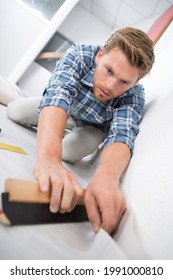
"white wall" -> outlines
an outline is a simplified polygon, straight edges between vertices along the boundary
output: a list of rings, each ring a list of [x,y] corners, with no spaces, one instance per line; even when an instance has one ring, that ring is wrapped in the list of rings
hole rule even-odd
[[[77,4],[65,20],[60,26],[58,30],[61,33],[66,37],[75,42],[81,43],[92,44],[104,44],[104,43],[114,30],[109,27],[100,20],[93,16],[89,12],[78,5]],[[22,90],[28,95],[41,95],[44,88],[47,84],[48,80],[50,76],[50,73],[42,67],[34,62],[27,70],[19,81],[19,84]],[[141,24],[133,26],[141,29],[146,32],[147,32],[150,27],[158,17],[158,15],[140,23]]]
[[[112,29],[89,13],[81,7],[77,5],[71,12],[65,20],[60,26],[58,30],[61,33],[66,37],[74,42],[82,43],[97,44],[104,44],[104,43],[113,31]],[[34,62],[33,62],[27,70],[23,75],[19,81],[19,85],[24,94],[31,96],[34,95],[41,95],[44,89],[47,84],[50,74],[47,70],[42,67]]]
[[[28,48],[37,37],[43,29],[45,25],[39,20],[13,1],[11,0],[2,0],[0,3],[0,45],[0,75],[7,77],[17,63],[24,54]]]

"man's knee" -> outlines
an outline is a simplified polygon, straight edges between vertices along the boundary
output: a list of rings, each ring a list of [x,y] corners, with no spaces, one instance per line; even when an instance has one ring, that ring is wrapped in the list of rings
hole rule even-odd
[[[98,147],[103,141],[106,135],[106,134],[101,131],[98,129],[91,126],[92,127],[87,126],[89,127],[76,127],[69,133],[63,138],[62,145],[62,159],[65,161],[73,163],[78,162],[84,157],[85,157],[91,154],[96,151]]]
[[[73,132],[70,132],[66,134],[62,141],[62,159],[67,162],[74,163],[78,162],[82,159],[81,152],[81,146],[79,142],[78,136],[77,134]]]
[[[38,116],[37,109],[39,105],[40,99],[40,97],[23,97],[9,103],[7,107],[7,114],[8,118],[18,123],[26,125],[32,125],[34,126],[38,124]]]

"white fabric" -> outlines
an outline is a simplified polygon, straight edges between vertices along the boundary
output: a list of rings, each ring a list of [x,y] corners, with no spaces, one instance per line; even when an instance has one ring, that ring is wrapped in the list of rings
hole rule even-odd
[[[112,238],[101,229],[96,235],[88,222],[76,224],[56,224],[50,225],[28,226],[19,226],[12,228],[7,228],[0,226],[1,239],[0,250],[0,259],[71,259],[121,259],[125,259],[127,258],[119,246],[111,239]]]

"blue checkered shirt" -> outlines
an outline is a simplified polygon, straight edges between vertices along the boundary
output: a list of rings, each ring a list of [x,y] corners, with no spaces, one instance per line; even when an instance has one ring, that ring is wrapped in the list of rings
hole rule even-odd
[[[72,116],[75,121],[77,126],[94,126],[108,133],[103,146],[107,146],[115,142],[121,142],[127,144],[133,154],[134,141],[139,131],[139,124],[143,116],[145,100],[143,87],[139,84],[130,89],[119,97],[105,103],[97,100],[93,94],[93,75],[96,67],[95,58],[96,55],[101,46],[86,45],[80,44],[73,44],[66,52],[64,56],[58,61],[43,95],[39,110],[46,106],[58,106],[65,110],[69,116]]]

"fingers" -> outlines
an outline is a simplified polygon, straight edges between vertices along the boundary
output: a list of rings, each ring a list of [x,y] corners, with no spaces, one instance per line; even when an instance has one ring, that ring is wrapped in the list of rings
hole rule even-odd
[[[116,201],[113,201],[108,204],[104,206],[102,206],[102,227],[106,232],[111,233],[116,229],[126,209],[126,204],[123,198],[117,198]]]
[[[94,196],[91,195],[86,191],[84,198],[84,200],[88,216],[89,219],[92,225],[95,232],[97,233],[99,230],[101,226],[102,222],[102,218],[100,210],[96,201],[94,197]]]
[[[60,164],[50,164],[50,161],[49,164],[42,163],[35,168],[34,173],[36,178],[39,182],[40,188],[42,192],[50,191],[51,194],[50,199],[50,211],[54,213],[59,212],[63,213],[72,211],[76,205],[84,201],[85,206],[87,211],[88,217],[93,226],[95,232],[98,232],[101,226],[106,232],[111,233],[117,226],[122,216],[126,209],[126,204],[124,199],[121,193],[117,187],[112,187],[112,181],[106,189],[104,183],[101,188],[102,181],[96,184],[90,184],[87,188],[84,196],[84,191],[81,187],[76,178],[73,174]]]
[[[55,212],[59,211],[60,213],[71,212],[78,202],[80,200],[81,200],[84,194],[84,191],[79,184],[75,177],[72,178],[72,177],[71,173],[70,175],[64,174],[63,179],[63,180],[58,178],[54,181],[51,180],[51,186],[52,192],[51,190],[50,208],[51,212],[55,213]]]
[[[50,179],[51,194],[50,201],[50,211],[53,213],[55,213],[59,211],[60,210],[60,206],[61,200],[63,189],[63,182],[56,176],[52,176]]]
[[[77,205],[83,205],[84,190],[79,186],[81,188],[77,189],[76,190],[75,194],[71,203],[71,206],[68,208],[67,212],[71,212],[75,207]],[[77,184],[78,186],[78,183]]]
[[[43,175],[38,178],[40,190],[43,192],[48,192],[50,190],[50,186],[49,177],[45,175]]]
[[[38,181],[39,182],[40,190],[44,192],[49,191],[50,191],[51,194],[50,199],[50,211],[53,213],[59,212],[63,213],[72,211],[72,210],[76,205],[77,204],[83,200],[84,192],[77,180],[75,176],[61,165],[50,164],[50,161],[49,164],[45,163],[37,166],[34,171],[34,175]]]
[[[63,191],[62,194],[59,211],[62,213],[69,212],[71,212],[78,203],[78,202],[82,200],[82,198],[84,195],[84,190],[83,190],[78,182],[75,177],[70,176],[70,178],[66,177],[64,181]]]
[[[97,231],[101,228],[103,228],[106,232],[111,233],[115,230],[122,217],[122,216],[126,210],[126,203],[121,193],[119,192],[113,195],[107,194],[103,195],[99,195],[97,194],[96,198],[91,192],[89,193],[88,194],[86,190],[85,199],[84,197],[85,204],[87,211],[88,217],[93,226],[95,232],[99,232]]]
[[[54,174],[44,173],[45,174],[41,174],[38,178],[38,180],[40,188],[41,191],[44,192],[50,191],[51,194],[50,199],[50,211],[53,213],[55,213],[59,211],[60,204],[62,193],[63,188],[63,184],[59,177]]]
[[[42,165],[38,164],[34,167],[33,172],[33,174],[36,179],[38,180],[40,189],[42,192],[46,192],[50,190],[50,188],[49,173],[46,169],[44,164]]]

